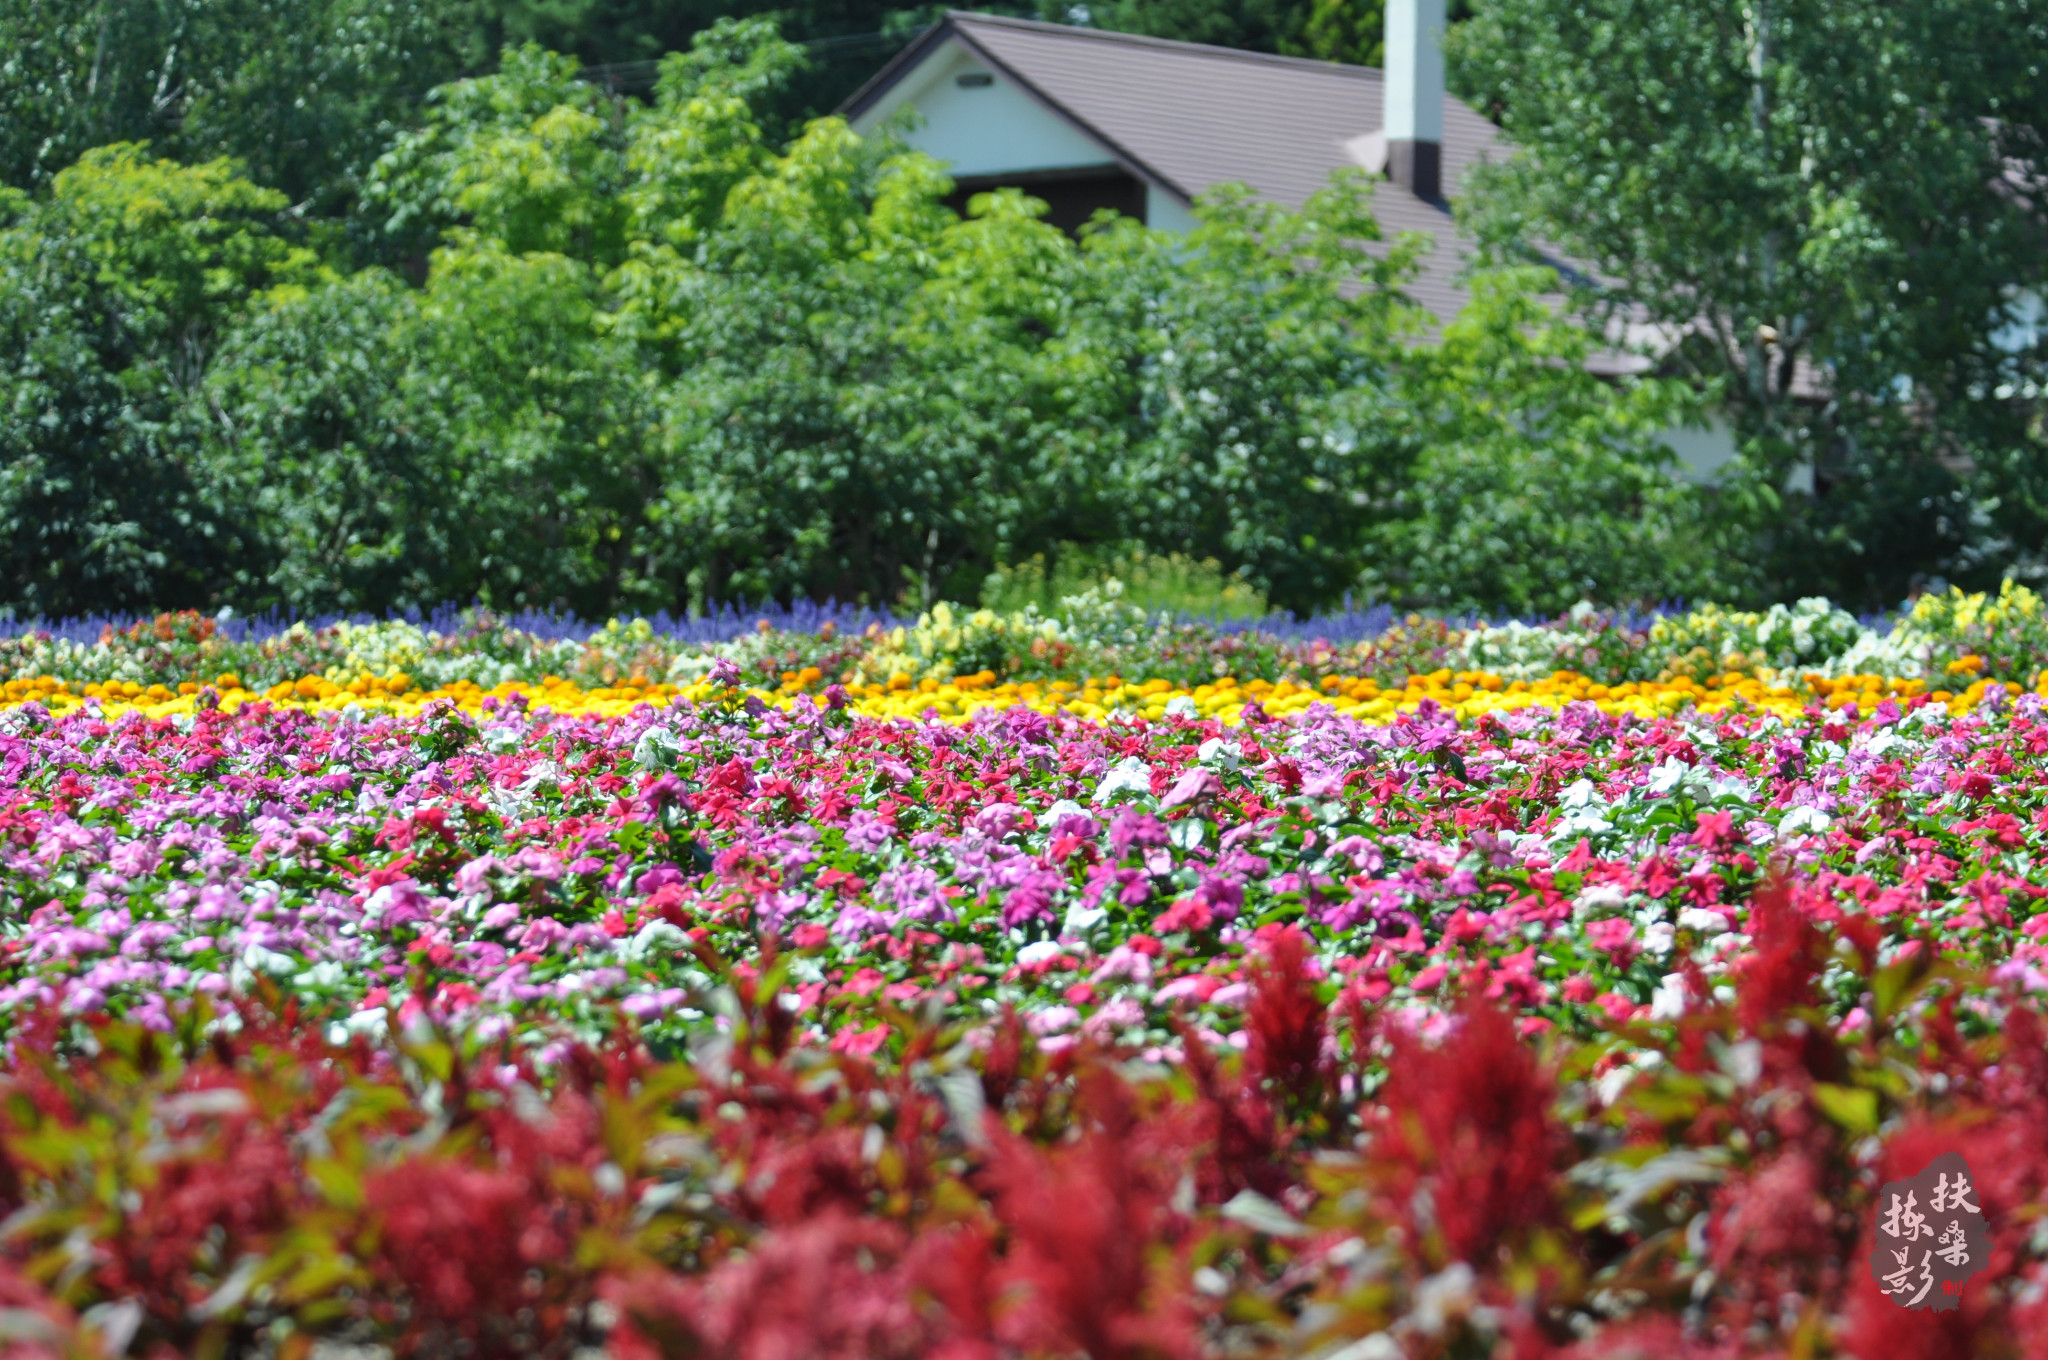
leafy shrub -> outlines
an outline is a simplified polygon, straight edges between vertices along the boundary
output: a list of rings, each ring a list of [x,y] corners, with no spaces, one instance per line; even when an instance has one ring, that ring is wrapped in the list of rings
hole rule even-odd
[[[648,102],[613,97],[560,55],[508,48],[496,74],[444,85],[368,174],[356,224],[401,271],[317,261],[283,199],[224,162],[182,167],[118,145],[89,153],[38,200],[9,199],[0,241],[0,333],[17,356],[0,432],[0,506],[21,549],[0,607],[52,614],[158,605],[313,613],[477,602],[494,608],[711,613],[740,601],[973,602],[1000,564],[1128,549],[1189,557],[1253,599],[1304,612],[1358,592],[1437,607],[1554,611],[1590,590],[1620,600],[1731,593],[1747,583],[1712,569],[1713,505],[1662,467],[1654,437],[1678,390],[1657,380],[1604,384],[1579,371],[1589,340],[1540,301],[1548,276],[1513,271],[1480,279],[1470,314],[1429,347],[1403,294],[1418,245],[1364,249],[1379,233],[1363,178],[1343,175],[1295,211],[1219,190],[1187,239],[1105,219],[1075,241],[1042,220],[1043,204],[1014,191],[976,196],[964,220],[942,205],[952,186],[934,162],[825,118],[778,146],[757,121],[801,57],[760,20],[715,26],[692,53],[671,55]]]

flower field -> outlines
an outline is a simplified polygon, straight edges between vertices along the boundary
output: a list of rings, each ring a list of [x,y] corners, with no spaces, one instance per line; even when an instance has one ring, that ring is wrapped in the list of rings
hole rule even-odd
[[[1998,597],[1941,596],[1884,625],[1809,602],[1788,609],[1486,626],[1380,616],[1240,632],[1135,614],[1108,593],[1049,614],[745,619],[715,638],[638,622],[562,635],[500,619],[253,629],[185,615],[0,641],[0,1015],[15,1061],[0,1091],[0,1334],[38,1354],[283,1351],[326,1340],[420,1353],[563,1353],[595,1343],[629,1355],[2020,1355],[2048,1347],[2044,994],[2048,992],[2048,724],[2040,600],[2014,587]],[[1866,1269],[1876,1188],[1955,1148],[1979,1175],[1995,1256],[1949,1312],[1898,1312]]]

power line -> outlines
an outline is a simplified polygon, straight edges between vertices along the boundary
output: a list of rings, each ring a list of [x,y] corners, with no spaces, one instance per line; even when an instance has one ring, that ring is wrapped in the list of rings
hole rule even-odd
[[[796,45],[811,53],[831,59],[887,48],[899,48],[911,41],[915,33],[878,32],[827,36],[800,41]],[[581,78],[614,91],[651,87],[658,79],[662,58],[594,64],[583,67],[579,73]]]

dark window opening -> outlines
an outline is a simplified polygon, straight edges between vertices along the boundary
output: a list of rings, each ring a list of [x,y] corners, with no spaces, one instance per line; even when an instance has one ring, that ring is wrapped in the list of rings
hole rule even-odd
[[[1072,236],[1101,209],[1109,209],[1143,223],[1145,219],[1146,187],[1143,182],[1117,166],[1020,173],[1012,175],[962,177],[945,203],[964,216],[968,201],[976,194],[1002,187],[1014,187],[1049,204],[1044,220]]]

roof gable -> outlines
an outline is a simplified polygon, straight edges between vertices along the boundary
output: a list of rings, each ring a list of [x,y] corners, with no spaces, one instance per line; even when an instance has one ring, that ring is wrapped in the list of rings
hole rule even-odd
[[[852,120],[857,130],[868,131],[906,105],[915,106],[923,123],[912,139],[917,148],[947,164],[954,175],[964,177],[1013,172],[1022,167],[1044,170],[1115,163],[1114,153],[1065,111],[1006,73],[985,88],[960,88],[956,77],[990,72],[990,60],[956,34],[945,34]]]
[[[905,102],[917,104],[927,124],[911,141],[964,174],[980,176],[1045,169],[1048,162],[1004,164],[993,99],[979,106],[950,98],[950,64],[963,54],[985,63],[1001,82],[1101,149],[1101,154],[1183,205],[1220,183],[1245,183],[1267,200],[1295,209],[1345,165],[1380,170],[1383,78],[1380,70],[957,11],[948,13],[843,105],[841,111],[859,128],[869,128]],[[1467,300],[1457,278],[1470,247],[1445,205],[1419,199],[1396,183],[1381,181],[1372,208],[1387,236],[1421,231],[1434,241],[1407,292],[1441,323],[1453,317]],[[1472,166],[1501,151],[1497,130],[1462,101],[1446,98],[1443,179],[1453,189]]]

